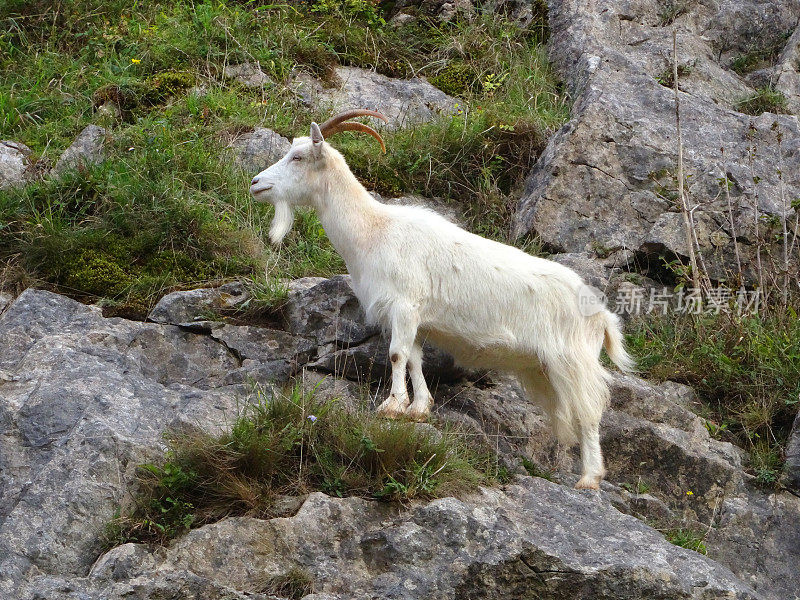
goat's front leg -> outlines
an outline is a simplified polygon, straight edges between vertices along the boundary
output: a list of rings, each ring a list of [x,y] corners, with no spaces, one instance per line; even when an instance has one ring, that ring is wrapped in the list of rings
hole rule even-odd
[[[425,420],[429,415],[434,402],[426,383],[422,370],[423,347],[418,340],[413,344],[408,363],[408,368],[414,392],[414,401],[406,410],[406,415],[415,420]]]
[[[406,383],[406,369],[416,335],[419,321],[416,311],[409,307],[395,307],[392,315],[391,338],[389,350],[389,355],[392,367],[392,383],[390,396],[377,409],[378,414],[387,417],[396,417],[404,413],[410,403]]]

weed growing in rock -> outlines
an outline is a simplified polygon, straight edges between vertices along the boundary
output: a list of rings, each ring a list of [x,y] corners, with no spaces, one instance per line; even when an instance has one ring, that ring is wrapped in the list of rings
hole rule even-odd
[[[285,598],[292,600],[299,600],[313,592],[313,580],[310,574],[303,569],[295,567],[284,574],[269,578],[262,584],[257,586],[260,593]]]
[[[736,57],[731,64],[731,69],[738,74],[743,76],[756,70],[773,66],[784,48],[791,34],[791,30],[768,42],[755,45],[746,52]]]
[[[319,490],[334,496],[359,496],[387,501],[402,501],[443,496],[495,481],[501,473],[495,458],[487,449],[470,446],[465,437],[452,430],[439,431],[430,425],[380,419],[370,410],[347,410],[334,401],[323,402],[294,388],[287,394],[267,395],[259,391],[255,403],[247,406],[227,430],[217,436],[197,431],[170,435],[165,463],[144,465],[140,468],[141,492],[133,507],[109,525],[109,544],[131,541],[163,542],[195,526],[211,522],[235,513],[266,517],[274,514],[276,500],[283,495],[300,495]]]
[[[663,531],[665,538],[672,544],[706,555],[707,551],[706,547],[704,543],[705,535],[701,532],[691,528],[674,528]]]
[[[783,93],[770,87],[764,87],[758,89],[753,95],[738,102],[735,107],[739,112],[755,116],[768,112],[779,114],[784,114],[788,113],[787,100]]]

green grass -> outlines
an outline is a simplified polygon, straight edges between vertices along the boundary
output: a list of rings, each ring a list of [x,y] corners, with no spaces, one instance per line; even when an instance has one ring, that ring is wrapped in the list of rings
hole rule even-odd
[[[302,214],[280,251],[263,244],[272,209],[251,202],[246,190],[250,174],[233,167],[226,146],[230,137],[256,126],[269,127],[287,136],[305,135],[310,121],[328,117],[304,107],[289,88],[291,71],[301,68],[330,81],[336,65],[356,65],[397,77],[424,75],[439,81],[455,65],[463,65],[470,79],[458,92],[463,98],[462,113],[423,126],[387,134],[388,155],[377,156],[373,140],[346,134],[334,140],[366,186],[391,195],[411,193],[440,197],[456,206],[472,230],[506,241],[515,194],[550,133],[568,117],[568,106],[539,46],[546,35],[546,13],[537,3],[537,19],[525,28],[502,16],[481,15],[474,20],[447,24],[424,18],[398,29],[386,25],[382,6],[366,0],[279,5],[250,2],[132,2],[89,0],[13,0],[0,7],[0,137],[25,143],[33,149],[32,168],[42,176],[24,189],[0,192],[0,286],[20,289],[29,284],[48,285],[82,300],[102,302],[112,313],[141,318],[164,291],[238,277],[252,281],[256,291],[277,290],[281,279],[309,275],[330,275],[345,270],[313,214]],[[101,124],[111,132],[105,164],[53,176],[46,173],[77,134],[89,123]],[[224,65],[256,61],[277,85],[251,90],[222,77]],[[259,293],[261,301],[281,296]],[[118,111],[99,110],[113,104]]]
[[[297,495],[319,490],[333,496],[359,496],[388,502],[439,497],[497,481],[503,474],[490,450],[473,446],[458,431],[407,422],[379,419],[371,410],[348,410],[334,401],[322,402],[294,387],[288,394],[269,396],[259,393],[225,432],[215,435],[199,432],[169,436],[169,450],[163,463],[141,465],[141,493],[129,512],[117,515],[108,528],[108,540],[111,545],[133,541],[162,543],[192,528],[233,514],[268,517],[277,495]]]
[[[708,430],[715,437],[731,440],[751,452],[751,468],[760,483],[773,486],[779,479],[785,443],[800,401],[800,323],[794,310],[790,307],[785,314],[765,310],[759,315],[744,317],[722,313],[718,315],[672,315],[668,317],[650,317],[633,323],[627,342],[641,370],[654,379],[663,380],[669,379],[690,385],[696,389],[708,408]]]

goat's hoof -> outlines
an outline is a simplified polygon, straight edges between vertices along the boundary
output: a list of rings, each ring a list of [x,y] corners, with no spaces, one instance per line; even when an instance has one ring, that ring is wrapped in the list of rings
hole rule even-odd
[[[376,412],[379,416],[387,418],[397,418],[405,413],[406,408],[409,406],[409,400],[402,401],[393,396],[391,396],[381,404],[376,410]]]
[[[587,475],[581,477],[579,481],[575,484],[574,489],[581,489],[600,490],[600,477],[596,476],[585,476]]]
[[[405,409],[405,415],[412,420],[420,422],[428,420],[433,404],[433,400],[430,396],[425,402],[419,403],[416,401]]]

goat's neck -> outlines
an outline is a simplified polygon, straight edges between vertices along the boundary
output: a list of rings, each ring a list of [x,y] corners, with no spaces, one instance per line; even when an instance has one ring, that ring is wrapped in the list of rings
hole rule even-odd
[[[334,247],[345,261],[351,274],[356,276],[361,258],[372,249],[376,239],[379,239],[386,222],[384,205],[374,199],[349,170],[327,181],[325,190],[316,203],[318,215],[328,237]]]

